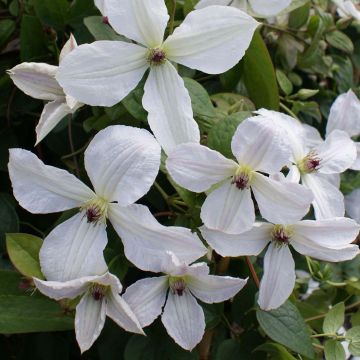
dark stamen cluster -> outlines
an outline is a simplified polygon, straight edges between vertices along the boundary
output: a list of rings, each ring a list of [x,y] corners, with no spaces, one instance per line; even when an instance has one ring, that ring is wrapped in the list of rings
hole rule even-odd
[[[243,190],[247,188],[248,188],[249,178],[250,177],[246,174],[238,174],[240,175],[236,175],[233,177],[232,184],[235,184],[238,189]]]

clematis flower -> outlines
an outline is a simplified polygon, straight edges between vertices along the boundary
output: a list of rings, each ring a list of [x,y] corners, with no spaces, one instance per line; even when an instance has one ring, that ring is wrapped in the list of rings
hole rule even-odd
[[[85,276],[103,273],[105,264],[98,260],[107,244],[106,225],[108,218],[123,241],[126,257],[140,269],[158,271],[162,258],[167,250],[176,251],[183,261],[193,261],[206,253],[206,249],[196,235],[188,229],[176,227],[165,227],[158,223],[146,206],[133,203],[148,192],[158,173],[160,162],[160,146],[149,132],[145,130],[126,126],[115,125],[99,132],[90,143],[85,153],[85,168],[94,187],[94,191],[67,171],[45,165],[31,152],[21,149],[10,149],[9,172],[15,196],[22,207],[33,213],[39,214],[63,211],[78,207],[79,213],[55,227],[45,239],[40,252],[40,257],[43,274],[50,281],[66,281]]]
[[[266,18],[274,16],[278,14],[285,9],[291,4],[291,0],[201,0],[196,4],[195,8],[198,9],[213,5],[217,5],[230,6],[235,7],[244,11],[250,10],[252,15],[259,17],[264,17]]]
[[[346,0],[332,0],[332,1],[337,7],[337,11],[340,17],[345,18],[353,18],[358,21],[360,21],[360,12],[358,8],[359,3],[358,1]]]
[[[142,327],[148,326],[162,313],[161,319],[169,335],[182,347],[187,350],[192,350],[201,340],[204,334],[205,326],[205,321],[202,307],[197,303],[196,298],[205,303],[218,303],[230,299],[245,286],[247,279],[243,279],[224,276],[209,275],[209,269],[206,263],[196,263],[192,265],[188,265],[182,262],[173,254],[169,252],[168,259],[164,264],[162,272],[167,274],[159,277],[147,278],[138,281],[127,289],[123,297],[137,317]]]
[[[358,98],[351,89],[346,93],[342,94],[337,97],[330,110],[326,130],[326,136],[328,136],[332,131],[337,129],[345,131],[350,137],[356,137],[360,135],[360,102]],[[360,143],[355,141],[355,145],[357,150],[357,157],[355,162],[350,168],[354,170],[360,170]]]
[[[141,325],[126,301],[119,295],[122,290],[122,285],[116,276],[106,272],[105,274],[96,276],[88,276],[64,282],[46,281],[34,278],[34,282],[39,291],[45,295],[55,300],[68,299],[73,299],[82,296],[80,301],[76,307],[75,324],[75,328],[76,338],[82,353],[89,349],[100,335],[105,323],[106,316],[110,317],[116,324],[128,331],[140,334],[144,334]]]
[[[295,283],[295,264],[289,246],[301,254],[325,261],[336,262],[353,259],[359,252],[358,246],[350,243],[355,240],[359,232],[360,227],[354,220],[346,218],[334,218],[332,219],[296,221],[292,224],[274,224],[259,222],[249,231],[236,235],[232,235],[208,229],[204,227],[200,230],[205,239],[216,252],[223,256],[243,256],[258,255],[268,246],[264,260],[264,274],[261,280],[258,303],[262,309],[269,310],[277,308],[283,304],[292,293]]]
[[[143,106],[148,113],[148,121],[151,129],[166,152],[170,151],[175,145],[186,142],[198,143],[200,138],[199,128],[193,117],[190,97],[182,79],[171,62],[176,63],[211,74],[223,73],[234,66],[243,56],[249,45],[258,23],[251,17],[238,9],[216,6],[191,12],[180,26],[164,42],[164,35],[169,17],[164,0],[106,0],[100,3],[100,10],[104,10],[109,22],[118,33],[124,35],[136,43],[117,41],[97,41],[93,43],[79,46],[60,66],[57,79],[67,92],[78,100],[90,105],[111,106],[119,102],[135,88],[149,68],[150,70],[144,88]]]
[[[170,175],[181,186],[191,191],[197,192],[210,191],[201,209],[201,219],[208,228],[234,234],[248,230],[253,226],[255,219],[255,213],[251,190],[258,204],[262,217],[273,222],[291,222],[307,213],[313,197],[309,190],[298,184],[287,182],[282,182],[266,177],[263,173],[272,174],[280,171],[282,167],[289,163],[290,150],[283,138],[283,132],[278,130],[272,121],[259,121],[259,117],[253,117],[242,122],[237,129],[231,143],[232,151],[238,162],[226,158],[217,152],[199,144],[184,144],[177,147],[169,155],[166,165]]]
[[[83,104],[79,102],[64,92],[62,88],[55,78],[58,67],[44,63],[30,63],[24,62],[7,71],[15,85],[26,94],[36,99],[50,101],[45,105],[38,124],[36,128],[36,144],[42,141],[66,115],[75,113]],[[67,55],[77,47],[76,40],[72,34],[69,39],[61,51],[59,60],[61,64]]]
[[[315,133],[312,131],[313,137],[310,142],[306,137],[311,135],[308,129],[306,132],[300,122],[293,118],[284,114],[278,112],[262,109],[257,112],[263,121],[268,121],[271,119],[277,123],[284,131],[292,150],[292,164],[287,178],[292,181],[298,183],[301,179],[301,183],[313,192],[314,197],[313,204],[316,219],[323,219],[344,216],[345,211],[343,195],[335,184],[337,181],[337,176],[352,166],[356,158],[356,148],[348,134],[343,131],[337,130],[332,131],[326,140],[313,147],[309,144],[317,142]]]

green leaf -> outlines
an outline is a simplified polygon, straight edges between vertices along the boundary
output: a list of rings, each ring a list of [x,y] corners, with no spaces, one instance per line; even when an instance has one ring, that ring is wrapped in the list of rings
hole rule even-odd
[[[28,234],[18,233],[6,234],[6,244],[8,253],[11,260],[13,264],[17,269],[20,273],[28,277],[36,277],[42,279],[44,278],[41,271],[39,260],[39,252],[43,242],[41,238]]]
[[[289,27],[294,29],[298,29],[305,25],[308,19],[310,12],[311,4],[308,0],[305,4],[292,11],[289,15]]]
[[[143,83],[140,83],[136,88],[136,89],[129,93],[121,102],[126,109],[135,119],[147,122],[147,111],[143,109],[142,103],[142,99],[144,94],[144,90]]]
[[[262,351],[275,356],[277,360],[296,360],[296,358],[291,355],[287,350],[286,348],[279,344],[275,343],[268,342],[266,343],[261,345],[257,347],[254,351]]]
[[[216,113],[214,107],[208,94],[205,88],[200,84],[194,80],[189,78],[184,78],[184,84],[188,91],[191,98],[192,106],[195,117],[202,131],[207,131],[211,128],[214,123],[214,118],[216,117]]]
[[[338,341],[334,340],[327,340],[324,345],[325,349],[324,351],[326,360],[344,360],[346,359],[346,355],[343,347]]]
[[[16,26],[15,21],[8,19],[0,21],[0,48],[1,48],[6,45],[9,39],[14,32],[16,28]]]
[[[87,28],[96,40],[116,40],[127,41],[125,37],[122,36],[117,34],[109,25],[104,23],[102,17],[100,16],[91,16],[84,19],[84,23]]]
[[[335,55],[334,54],[333,59],[336,64],[336,68],[334,70],[334,78],[336,82],[338,89],[339,92],[342,93],[347,91],[351,88],[352,88],[354,84],[353,77],[354,69],[351,61],[350,58],[343,56],[339,56]]]
[[[50,26],[57,30],[63,30],[65,26],[67,13],[69,9],[69,2],[66,0],[34,0],[34,5],[35,11],[38,17],[43,24]]]
[[[17,232],[19,229],[19,221],[18,216],[13,206],[10,202],[7,196],[7,194],[0,194],[0,220],[1,218],[0,225],[0,238],[2,241],[6,233],[13,232]]]
[[[218,348],[215,356],[215,360],[231,360],[239,358],[239,356],[242,352],[242,348],[240,343],[237,341],[233,339],[228,339],[224,341],[223,341]]]
[[[231,149],[231,144],[232,138],[237,128],[242,121],[251,116],[251,112],[243,111],[228,116],[221,120],[214,126],[213,126],[208,134],[208,146],[212,149],[218,151],[228,158],[233,158],[234,156]]]
[[[360,356],[360,326],[356,326],[347,331],[345,335],[347,340],[349,340],[349,350],[351,353],[352,354],[356,356]]]
[[[335,334],[340,327],[344,324],[345,318],[345,306],[343,302],[341,302],[332,307],[324,319],[323,328],[324,333],[330,333]]]
[[[65,314],[58,304],[38,293],[32,294],[28,291],[19,289],[22,282],[21,275],[13,271],[0,271],[0,334],[9,334],[71,330],[74,322],[73,318]]]
[[[259,31],[256,31],[254,35],[251,43],[243,59],[243,79],[251,100],[254,102],[257,108],[262,108],[262,107],[273,110],[279,110],[279,96],[274,67],[268,51]]]
[[[273,340],[281,344],[298,353],[310,358],[314,358],[314,352],[311,340],[307,326],[297,308],[289,301],[288,301],[276,310],[266,311],[259,309],[255,312],[260,325],[267,335]]]
[[[284,72],[278,69],[276,71],[276,75],[278,83],[281,89],[284,93],[286,95],[290,95],[293,91],[293,86],[291,82],[285,74]]]
[[[348,53],[352,53],[354,50],[354,46],[351,39],[344,33],[340,31],[336,30],[328,33],[325,36],[326,41],[333,47]]]
[[[211,96],[211,101],[215,104],[217,113],[220,118],[229,115],[239,112],[247,111],[251,111],[255,110],[254,104],[246,97],[242,95],[234,93],[219,93]]]

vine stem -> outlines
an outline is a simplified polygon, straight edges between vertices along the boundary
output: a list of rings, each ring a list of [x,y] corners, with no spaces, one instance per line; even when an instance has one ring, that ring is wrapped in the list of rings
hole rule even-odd
[[[72,123],[73,117],[71,114],[71,116],[68,123],[68,135],[71,153],[74,155],[72,157],[74,162],[75,168],[75,172],[78,178],[79,176],[80,178],[80,170],[77,158],[75,152],[74,144],[73,142]]]
[[[170,17],[169,26],[169,35],[171,35],[172,34],[174,29],[174,25],[176,9],[176,4],[177,6],[176,0],[173,0],[172,9]]]
[[[299,120],[299,119],[295,113],[291,110],[284,104],[280,102],[280,108],[281,108],[285,111],[291,116],[298,120]]]
[[[245,258],[251,274],[254,281],[258,289],[260,286],[260,282],[255,270],[255,269],[252,263],[251,262],[250,258],[247,255]]]

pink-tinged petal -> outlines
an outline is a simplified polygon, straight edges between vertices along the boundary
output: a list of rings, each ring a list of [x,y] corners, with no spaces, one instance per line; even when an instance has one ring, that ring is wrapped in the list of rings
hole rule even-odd
[[[176,183],[185,188],[191,191],[198,192],[202,192],[208,190],[211,186],[216,184],[227,178],[232,177],[235,173],[238,167],[237,163],[224,157],[224,156],[217,152],[199,144],[188,143],[186,144],[179,145],[170,153],[166,162],[166,166],[169,173]]]
[[[109,219],[122,240],[126,257],[140,269],[149,271],[158,272],[162,271],[164,261],[167,257],[167,250],[175,253],[180,260],[189,263],[193,262],[205,254],[207,250],[195,233],[192,233],[190,229],[179,227],[167,227],[160,224],[154,217],[146,206],[134,204],[127,207],[121,207],[116,204],[110,204],[109,213]]]
[[[90,275],[100,275],[106,272],[107,266],[103,257],[103,251],[107,243],[106,225],[100,223],[98,224],[88,223],[87,218],[84,213],[79,213],[68,220],[55,227],[44,240],[43,246],[40,251],[40,262],[43,273],[48,280],[57,281],[67,281]]]
[[[169,293],[162,317],[162,321],[169,335],[173,338],[175,342],[183,348],[190,351],[200,342],[204,334],[205,328],[205,320],[203,311],[201,307],[197,302],[195,298],[191,295],[189,291],[185,289],[185,290],[181,296],[175,294],[170,289]]]
[[[169,17],[165,3],[163,0],[105,0],[106,10],[106,16],[108,16],[110,23],[119,34],[124,35],[130,39],[142,44],[150,48],[161,46]]]
[[[304,186],[311,190],[314,196],[313,204],[316,219],[324,219],[344,216],[345,211],[344,202],[344,197],[340,190],[332,184],[325,178],[316,174],[302,174],[302,182]]]
[[[137,318],[142,327],[145,327],[149,325],[162,313],[162,309],[165,303],[169,285],[168,276],[160,276],[162,277],[147,278],[139,280],[128,288],[122,298],[127,302]]]
[[[163,47],[167,55],[170,60],[188,67],[202,71],[209,74],[217,74],[225,72],[237,64],[244,55],[249,46],[254,33],[259,23],[244,12],[234,8],[214,5],[190,12],[180,26],[176,28],[173,34],[169,36],[165,42]]]
[[[264,223],[255,223],[253,227],[249,230],[240,234],[233,235],[209,229],[205,227],[200,228],[202,235],[209,245],[219,254],[225,257],[230,256],[228,257],[259,255],[267,245],[271,238],[271,233],[273,226],[272,224]]]
[[[206,303],[217,303],[225,301],[235,296],[247,283],[247,279],[243,279],[226,276],[205,275],[205,276],[196,276],[189,277],[186,281],[187,286],[192,294],[197,298]]]
[[[73,34],[70,34],[70,36],[68,40],[63,47],[60,53],[59,58],[59,63],[61,63],[64,58],[72,51],[76,48],[78,47],[75,37],[74,38]]]
[[[324,174],[328,174],[339,173],[343,172],[352,166],[356,159],[357,155],[356,147],[354,142],[350,138],[348,134],[343,131],[339,130],[334,130],[326,139],[324,143],[323,143],[315,149],[317,155],[320,159],[320,163],[319,172]]]
[[[50,65],[43,63],[22,63],[9,70],[8,73],[16,86],[26,94],[36,99],[53,101],[64,97],[65,95],[61,87],[55,78],[56,73],[58,70],[57,66]]]
[[[15,198],[19,201],[20,205],[27,210],[33,213],[46,213],[59,212],[81,206],[82,204],[95,196],[94,192],[90,189],[73,175],[64,170],[46,165],[32,152],[22,149],[10,149],[10,158],[8,166],[11,181]]]
[[[95,106],[112,106],[119,102],[135,88],[142,78],[148,67],[147,54],[147,49],[135,44],[116,41],[97,41],[93,43],[81,45],[66,56],[60,64],[56,77],[58,81],[66,93],[83,103]]]
[[[105,300],[95,300],[92,295],[88,293],[89,294],[84,295],[80,302],[76,308],[75,325],[75,329],[76,337],[77,341],[82,353],[89,349],[93,344],[99,336],[104,326],[106,315],[106,309]]]
[[[208,229],[216,230],[231,234],[238,234],[248,230],[252,227],[255,221],[255,211],[250,189],[239,190],[236,185],[232,183],[232,180],[228,180],[210,193],[203,204],[201,211],[201,218],[205,225]]]
[[[261,280],[258,303],[261,309],[266,310],[271,310],[280,307],[288,298],[292,293],[295,283],[296,278],[295,271],[295,264],[288,246],[286,245],[281,246],[271,243],[266,253],[264,260],[264,274]]]
[[[252,190],[259,207],[262,217],[275,224],[290,224],[303,218],[308,212],[313,199],[313,195],[311,191],[302,185],[286,181],[277,181],[267,177],[257,172],[252,183]]]
[[[168,153],[172,150],[179,144],[191,142],[195,143],[199,143],[200,139],[200,133],[199,128],[193,117],[191,99],[182,79],[178,74],[173,65],[168,60],[164,64],[152,67],[144,87],[144,96],[142,102],[144,108],[148,113],[148,122],[152,131],[166,153]]]
[[[160,162],[161,148],[153,136],[147,130],[126,126],[117,125],[110,126],[96,134],[85,152],[85,167],[97,194],[110,202],[116,201],[119,205],[124,206],[132,204],[147,193],[154,182],[159,170]]]

